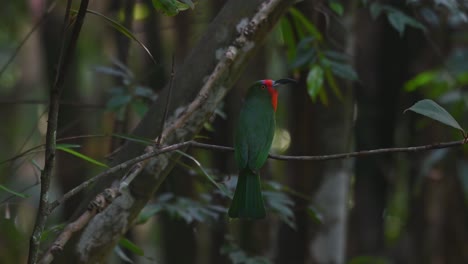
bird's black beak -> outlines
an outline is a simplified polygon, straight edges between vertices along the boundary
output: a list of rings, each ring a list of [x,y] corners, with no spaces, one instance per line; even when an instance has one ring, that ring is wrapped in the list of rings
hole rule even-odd
[[[273,87],[274,86],[276,86],[288,84],[296,84],[297,82],[296,80],[287,78],[283,78],[285,79],[281,79],[274,81]]]

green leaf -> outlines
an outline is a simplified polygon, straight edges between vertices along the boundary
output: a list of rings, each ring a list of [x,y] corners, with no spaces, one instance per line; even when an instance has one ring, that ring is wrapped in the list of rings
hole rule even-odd
[[[107,165],[96,160],[92,158],[78,152],[71,149],[60,144],[56,146],[57,149],[66,152],[91,163],[102,167],[108,168],[108,166]]]
[[[129,250],[133,253],[139,256],[144,256],[144,251],[138,246],[129,240],[125,238],[121,238],[119,241],[119,245]]]
[[[132,96],[127,94],[122,94],[124,95],[118,95],[112,96],[108,102],[107,101],[106,108],[109,110],[113,110],[113,111],[117,110],[131,102],[132,98]]]
[[[114,133],[112,136],[128,140],[139,143],[145,145],[152,145],[156,143],[153,140],[142,137],[136,136],[135,135],[123,134]]]
[[[311,98],[315,101],[316,98],[320,91],[323,87],[324,73],[324,71],[320,65],[314,64],[316,65],[313,65],[309,72],[307,76],[307,83],[308,93]]]
[[[331,1],[329,4],[329,6],[337,15],[342,16],[344,12],[344,8],[342,4],[337,1]]]
[[[405,83],[404,88],[406,91],[410,92],[427,85],[431,83],[436,80],[438,74],[434,71],[426,71],[417,75],[410,80]]]
[[[306,211],[309,216],[316,224],[320,224],[323,223],[323,216],[319,213],[317,209],[312,206],[308,206],[306,209]]]
[[[333,75],[330,68],[326,68],[325,71],[325,77],[329,86],[332,90],[335,95],[336,95],[338,99],[343,100],[343,96],[341,91],[339,88]]]
[[[291,60],[296,57],[295,39],[291,23],[290,22],[286,17],[282,17],[280,21],[280,25],[282,34],[283,41],[287,48],[287,54],[288,60]]]
[[[398,10],[394,11],[392,11],[388,13],[388,19],[391,25],[399,32],[400,36],[402,36],[404,32],[406,26],[411,26],[422,30],[425,31],[426,29],[423,24],[413,18],[408,16],[404,13]]]
[[[358,76],[351,65],[326,59],[323,60],[325,65],[329,66],[333,73],[339,77],[349,80],[354,81],[358,80]]]
[[[181,11],[187,10],[189,7],[189,5],[180,2],[176,0],[152,0],[153,5],[155,9],[159,11],[168,16],[174,16],[178,14]]]
[[[66,225],[63,223],[55,225],[54,225],[45,229],[41,235],[40,241],[43,242],[44,242],[50,238],[55,234],[55,235],[64,229]]]
[[[371,4],[370,9],[371,17],[375,20],[382,12],[384,8],[383,9],[383,5],[377,2],[375,2]]]
[[[145,51],[151,59],[155,65],[157,63],[155,59],[147,47],[129,30],[121,24],[114,20],[98,12],[91,10],[88,9],[87,12],[102,18],[107,22],[115,29],[130,39],[138,43]],[[73,14],[78,12],[76,10],[72,10]]]
[[[4,191],[16,196],[23,198],[27,198],[29,196],[15,191],[6,187],[6,186],[0,184],[0,190]]]
[[[140,100],[136,100],[132,102],[131,105],[133,109],[137,114],[139,117],[143,117],[146,112],[147,112],[148,108],[147,104],[146,104]]]
[[[319,42],[323,40],[323,37],[319,30],[297,9],[295,8],[290,8],[289,10],[292,16],[296,21],[300,22],[299,24],[303,26],[311,35],[319,41]]]
[[[190,0],[182,0],[182,2],[189,6],[192,10],[196,7],[195,6],[194,3]]]
[[[188,154],[178,150],[176,150],[177,153],[193,161],[199,168],[204,176],[206,176],[208,180],[216,186],[221,192],[223,194],[227,197],[230,197],[232,200],[233,195],[232,194],[226,187],[227,186],[222,185],[215,181],[215,179],[209,175],[205,169],[201,166],[201,163],[192,156]]]
[[[466,134],[457,121],[453,118],[451,114],[449,113],[442,107],[435,102],[429,99],[425,99],[415,103],[414,105],[404,111],[404,112],[408,111],[412,111],[425,116],[442,123],[457,129],[463,132],[463,134]]]

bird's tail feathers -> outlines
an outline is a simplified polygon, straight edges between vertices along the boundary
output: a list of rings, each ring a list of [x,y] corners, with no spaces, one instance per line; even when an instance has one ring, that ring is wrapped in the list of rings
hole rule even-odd
[[[236,190],[228,213],[229,217],[234,218],[238,218],[257,219],[264,218],[266,215],[261,189],[261,185],[260,178],[259,174],[254,172],[247,168],[242,170],[241,169],[238,179]]]

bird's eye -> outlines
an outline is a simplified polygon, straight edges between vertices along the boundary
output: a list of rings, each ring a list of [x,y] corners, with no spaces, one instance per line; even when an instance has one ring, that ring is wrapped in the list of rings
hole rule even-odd
[[[261,88],[263,90],[267,87],[264,85],[262,85]]]

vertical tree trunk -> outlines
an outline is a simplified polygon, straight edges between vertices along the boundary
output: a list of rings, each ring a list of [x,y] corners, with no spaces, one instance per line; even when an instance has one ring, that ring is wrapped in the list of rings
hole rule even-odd
[[[355,25],[355,64],[360,80],[356,85],[357,114],[356,129],[356,150],[361,150],[390,147],[394,145],[394,139],[395,121],[400,90],[407,78],[407,52],[406,41],[389,25],[385,16],[381,15],[377,20],[373,20],[367,10],[357,10]],[[393,155],[377,155],[379,156],[366,157],[355,159],[354,207],[351,212],[350,222],[349,253],[351,257],[362,255],[382,255],[385,247],[384,242],[384,211],[387,202],[388,182],[393,161]],[[402,0],[399,7],[403,6]]]
[[[297,230],[293,230],[284,224],[280,226],[277,263],[345,263],[345,246],[347,213],[348,193],[350,173],[350,160],[337,160],[324,162],[288,162],[289,172],[287,177],[292,188],[300,192],[308,194],[313,198],[312,204],[295,197],[295,215],[297,222]],[[353,98],[351,88],[344,82],[338,82],[343,95],[343,100],[339,100],[328,87],[325,87],[330,99],[329,105],[325,106],[319,103],[313,104],[308,96],[305,79],[306,73],[302,75],[300,85],[292,90],[290,117],[291,137],[291,155],[315,155],[345,152],[350,149],[352,134]],[[313,206],[322,217],[322,224],[315,223],[308,214],[307,209],[309,205]],[[312,17],[315,12],[313,2],[309,2],[301,4],[301,9],[307,16]],[[332,22],[326,30],[323,20],[315,19],[316,25],[322,26],[328,35],[331,31],[335,34],[336,26]],[[345,48],[347,35],[340,32],[343,39],[339,38]],[[332,37],[338,38],[338,34]]]

